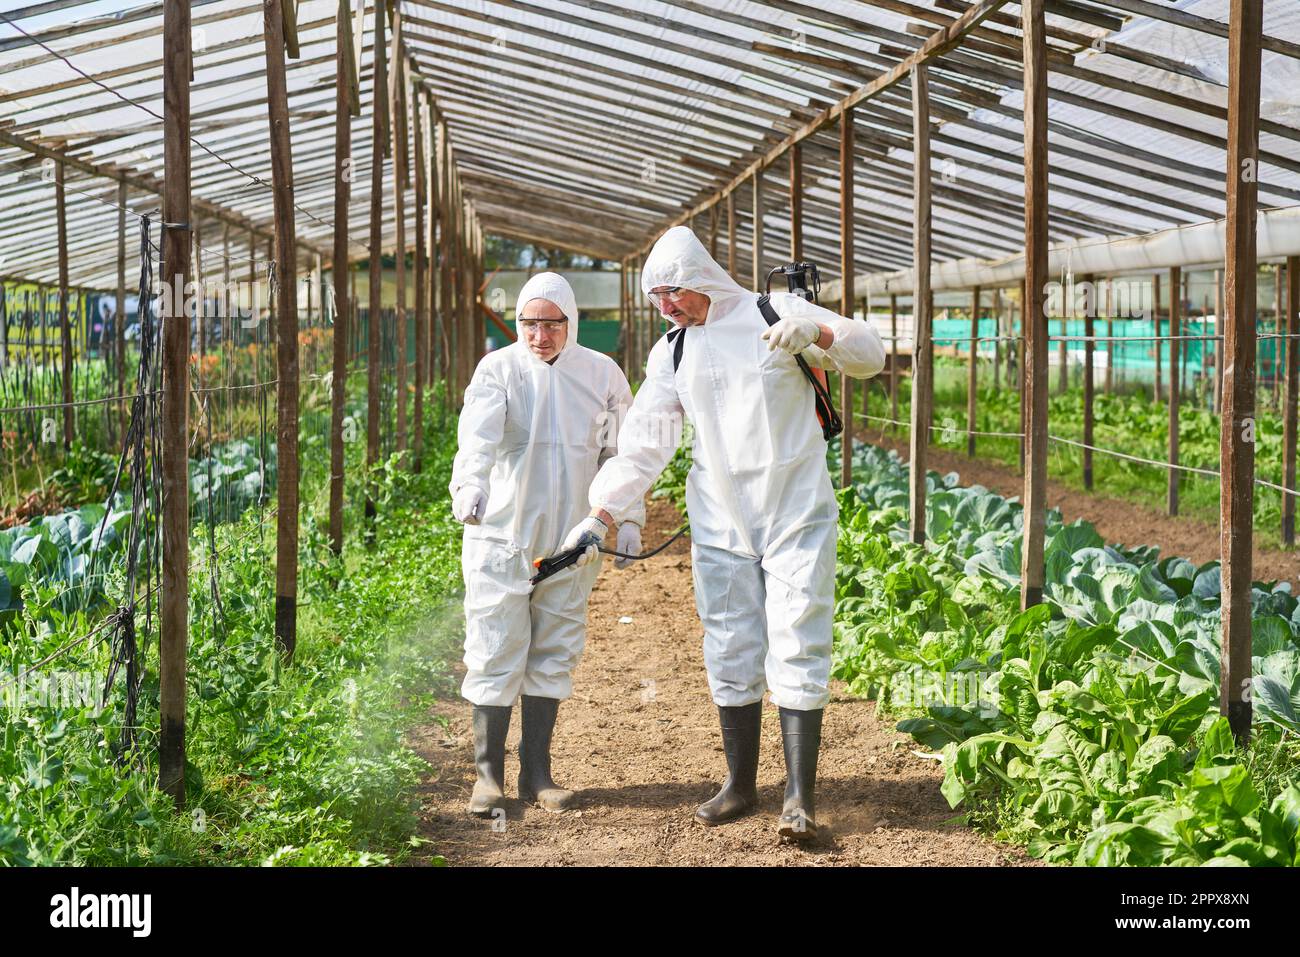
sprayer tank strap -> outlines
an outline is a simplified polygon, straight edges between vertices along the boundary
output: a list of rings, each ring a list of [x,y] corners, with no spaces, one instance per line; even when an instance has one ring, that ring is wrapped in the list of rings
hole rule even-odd
[[[812,385],[818,417],[823,429],[823,436],[827,441],[842,432],[842,424],[834,408],[832,399],[829,393],[801,356],[796,356],[796,361],[804,375]],[[680,326],[668,332],[668,338],[673,347],[673,368],[675,374],[681,365],[685,338],[685,327]],[[758,296],[757,304],[760,312],[768,326],[775,325],[781,318],[771,304],[769,295]]]

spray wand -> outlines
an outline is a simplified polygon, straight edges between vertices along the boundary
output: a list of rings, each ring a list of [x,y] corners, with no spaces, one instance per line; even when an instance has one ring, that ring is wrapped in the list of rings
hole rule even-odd
[[[620,558],[639,561],[655,556],[672,544],[688,530],[689,524],[684,522],[671,537],[653,550],[634,555],[607,548],[593,540],[585,539],[572,548],[549,557],[539,559],[533,562],[537,572],[530,581],[533,586],[575,563],[592,544],[597,544],[600,552]]]

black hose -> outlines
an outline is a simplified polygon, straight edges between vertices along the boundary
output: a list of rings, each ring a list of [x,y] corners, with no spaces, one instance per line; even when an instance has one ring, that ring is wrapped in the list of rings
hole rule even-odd
[[[671,537],[653,550],[636,555],[629,554],[599,546],[599,551],[604,554],[612,555],[619,558],[634,560],[641,560],[650,558],[660,553],[677,540],[689,530],[689,523],[683,523]]]

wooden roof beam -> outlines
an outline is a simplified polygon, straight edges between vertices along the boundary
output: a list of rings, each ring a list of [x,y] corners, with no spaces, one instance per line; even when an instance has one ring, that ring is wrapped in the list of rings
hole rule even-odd
[[[915,52],[896,66],[831,106],[775,146],[711,198],[682,213],[663,228],[682,223],[703,212],[746,182],[751,175],[769,165],[795,143],[803,140],[836,121],[843,112],[895,85],[907,77],[914,66],[928,62],[958,44],[963,36],[1004,4],[1007,0],[980,0],[977,4],[947,26],[937,31]],[[647,251],[658,233],[641,248],[629,253],[638,255]]]

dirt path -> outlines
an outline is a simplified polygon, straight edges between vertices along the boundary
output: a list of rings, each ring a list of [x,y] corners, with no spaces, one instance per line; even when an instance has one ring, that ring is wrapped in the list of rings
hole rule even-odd
[[[766,706],[759,783],[761,807],[756,815],[719,828],[704,828],[691,819],[695,807],[714,793],[726,770],[715,710],[707,691],[691,582],[688,541],[682,540],[659,556],[620,572],[607,560],[591,599],[588,644],[575,678],[575,696],[562,706],[552,751],[556,781],[581,791],[579,808],[559,816],[513,804],[502,829],[467,816],[463,811],[473,780],[469,704],[459,699],[441,702],[433,714],[439,719],[412,737],[412,744],[436,769],[422,788],[422,834],[451,865],[787,865],[986,865],[1034,863],[1017,849],[996,845],[959,824],[938,790],[942,775],[936,763],[912,755],[913,741],[876,716],[873,704],[836,693],[826,713],[819,779],[819,821],[829,833],[808,851],[776,844],[775,827],[785,781],[776,707]],[[654,503],[644,538],[649,547],[663,540],[680,521],[671,506]],[[507,794],[516,794],[518,709],[507,746]]]
[[[1047,501],[1059,509],[1068,522],[1082,517],[1093,523],[1108,543],[1128,545],[1156,544],[1160,546],[1162,556],[1179,556],[1198,564],[1221,558],[1218,526],[1198,519],[1169,516],[1140,504],[1094,492],[1090,493],[1059,482],[1048,480]],[[1008,467],[931,446],[928,452],[928,468],[941,473],[958,472],[964,485],[978,484],[1005,496],[1023,496],[1023,478]],[[1300,580],[1300,555],[1257,548],[1253,552],[1253,577],[1257,580]],[[907,442],[873,431],[858,434],[863,441],[896,450],[905,462],[911,457]]]

